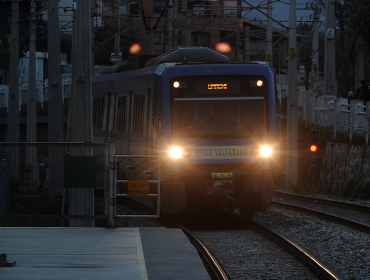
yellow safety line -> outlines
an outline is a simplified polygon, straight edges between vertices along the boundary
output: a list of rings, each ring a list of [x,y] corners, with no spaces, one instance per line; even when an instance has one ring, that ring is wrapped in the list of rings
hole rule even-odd
[[[148,276],[146,268],[145,260],[143,250],[141,239],[140,232],[138,228],[135,228],[135,233],[137,245],[138,261],[139,259],[141,278],[143,280],[148,280]]]

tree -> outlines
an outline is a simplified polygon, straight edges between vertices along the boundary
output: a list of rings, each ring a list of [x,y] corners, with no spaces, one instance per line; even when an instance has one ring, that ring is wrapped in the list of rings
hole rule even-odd
[[[348,7],[351,11],[348,24],[357,36],[362,37],[367,46],[370,46],[370,37],[368,36],[370,33],[370,6],[368,0],[348,0]]]

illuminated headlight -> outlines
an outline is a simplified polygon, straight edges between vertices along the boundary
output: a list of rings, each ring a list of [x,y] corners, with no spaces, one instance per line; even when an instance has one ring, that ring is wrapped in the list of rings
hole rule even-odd
[[[261,147],[260,150],[260,155],[263,157],[270,157],[272,154],[272,148],[269,146],[265,145]]]
[[[173,158],[177,159],[182,157],[183,153],[183,152],[182,148],[178,147],[179,146],[176,146],[172,147],[169,151],[169,155]]]

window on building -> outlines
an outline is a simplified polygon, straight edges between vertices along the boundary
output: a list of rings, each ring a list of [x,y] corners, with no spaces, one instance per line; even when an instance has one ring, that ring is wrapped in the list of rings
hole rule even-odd
[[[153,3],[153,12],[154,14],[158,14],[162,13],[162,11],[166,5],[167,1],[168,0],[154,0]]]
[[[162,31],[158,31],[154,33],[154,44],[158,45],[165,44],[169,44],[169,36],[168,32],[166,33]],[[173,35],[175,40],[177,40],[177,44],[180,45],[182,44],[182,32],[180,31],[178,31],[176,36],[175,32]]]
[[[222,42],[226,42],[227,43],[232,47],[234,48],[237,47],[238,37],[237,31],[220,30],[220,38]]]
[[[210,17],[211,13],[211,9],[210,4],[208,1],[192,1],[194,2],[189,2],[189,8],[192,12],[192,17]]]
[[[210,33],[206,32],[192,32],[191,37],[192,35],[192,46],[201,46],[205,47],[210,45]]]
[[[128,6],[128,15],[131,16],[137,16],[139,15],[138,4],[136,3],[129,3]]]
[[[161,45],[159,44],[164,44],[165,42],[165,32],[162,31],[158,32],[158,31],[153,34],[154,36],[154,44]]]
[[[237,17],[238,11],[238,1],[234,0],[230,1],[231,0],[224,0],[224,7],[223,5],[224,12],[224,16],[229,17]]]

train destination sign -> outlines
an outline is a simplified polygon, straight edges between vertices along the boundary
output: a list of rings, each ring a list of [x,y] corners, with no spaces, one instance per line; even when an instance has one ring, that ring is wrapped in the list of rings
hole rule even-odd
[[[224,90],[228,88],[228,84],[227,83],[225,84],[208,84],[208,89],[211,90]]]
[[[148,183],[147,181],[143,181],[129,180],[128,183],[128,190],[127,195],[130,196],[148,196]]]
[[[196,92],[199,94],[221,93],[240,93],[240,81],[234,80],[217,81],[211,80],[213,81],[197,81],[196,84]]]

